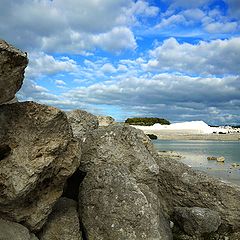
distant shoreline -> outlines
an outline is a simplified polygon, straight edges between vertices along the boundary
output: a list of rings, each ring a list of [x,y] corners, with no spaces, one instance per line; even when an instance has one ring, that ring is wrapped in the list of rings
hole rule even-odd
[[[143,130],[145,134],[153,134],[157,136],[159,140],[203,140],[222,141],[240,141],[240,133],[222,134],[199,134],[193,133],[187,132],[189,133],[184,133],[180,131],[159,130],[158,130]]]

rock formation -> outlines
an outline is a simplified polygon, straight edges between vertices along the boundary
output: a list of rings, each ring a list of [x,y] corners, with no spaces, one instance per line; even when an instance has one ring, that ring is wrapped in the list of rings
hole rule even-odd
[[[32,230],[39,230],[45,222],[56,200],[61,196],[64,184],[68,177],[71,176],[79,165],[80,152],[79,143],[73,139],[73,135],[65,114],[59,110],[55,108],[37,104],[32,102],[27,102],[23,103],[16,103],[8,105],[1,105],[0,108],[0,215],[17,222],[21,222]]]
[[[191,236],[204,236],[205,234],[209,234],[213,232],[216,232],[221,223],[221,219],[219,214],[215,211],[205,208],[194,207],[190,208],[184,207],[177,207],[179,208],[175,208],[174,215],[175,220],[182,229],[186,233]]]
[[[115,119],[110,116],[97,116],[99,122],[99,126],[107,126],[111,125],[115,123]]]
[[[77,207],[77,203],[73,200],[66,198],[60,198],[55,205],[53,211],[50,215],[48,219],[48,222],[44,225],[40,238],[40,240],[54,240],[58,239],[65,240],[82,240],[82,234],[80,231],[80,225],[78,217]]]
[[[78,138],[79,139],[83,139],[89,131],[91,131],[97,128],[98,128],[99,123],[98,122],[98,118],[94,115],[85,111],[81,110],[74,110],[72,111],[66,112],[68,119],[69,122],[72,128],[74,136]]]
[[[28,229],[25,227],[17,223],[11,222],[0,218],[0,239],[3,240],[38,240],[38,239],[34,234],[30,233]]]
[[[2,40],[0,40],[0,94],[0,104],[7,102],[15,98],[15,93],[19,90],[22,85],[24,74],[25,69],[28,63],[27,54],[20,51]]]
[[[79,204],[80,216],[89,240],[110,240],[114,239],[123,240],[140,240],[144,239],[149,240],[163,239],[166,240],[171,239],[171,235],[168,221],[162,216],[160,207],[156,193],[157,191],[157,176],[159,169],[154,159],[146,147],[149,142],[149,138],[140,131],[128,126],[113,126],[102,129],[98,129],[90,133],[83,145],[83,153],[81,161],[80,170],[86,172],[86,176],[80,186]]]

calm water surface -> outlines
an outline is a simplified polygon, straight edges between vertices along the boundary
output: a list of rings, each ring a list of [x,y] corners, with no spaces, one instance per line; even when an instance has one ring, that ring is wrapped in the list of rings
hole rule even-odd
[[[154,140],[153,142],[156,148],[160,151],[174,151],[178,153],[184,157],[179,161],[181,161],[195,169],[207,172],[209,174],[235,183],[240,184],[240,167],[233,167],[232,164],[236,163],[240,164],[240,141],[213,141],[183,140],[185,141],[177,140]],[[217,157],[222,156],[225,158],[225,163],[219,163],[215,161],[208,161],[206,157],[215,156]]]

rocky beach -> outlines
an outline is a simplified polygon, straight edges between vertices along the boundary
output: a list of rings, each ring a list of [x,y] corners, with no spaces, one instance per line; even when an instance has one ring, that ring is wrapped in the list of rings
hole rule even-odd
[[[24,79],[24,71],[28,63],[27,55],[4,41],[0,40],[0,197],[0,240],[7,240],[169,240],[173,239],[180,240],[240,240],[240,187],[234,184],[224,182],[192,169],[186,165],[173,158],[157,152],[148,136],[142,130],[123,124],[117,124],[110,117],[103,119],[80,109],[69,112],[65,112],[53,107],[33,102],[15,102],[15,95],[20,88]]]

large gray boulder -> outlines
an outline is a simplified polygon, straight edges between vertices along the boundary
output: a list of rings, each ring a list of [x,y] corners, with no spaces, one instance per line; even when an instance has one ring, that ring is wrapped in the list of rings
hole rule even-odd
[[[20,224],[13,222],[8,221],[0,218],[0,240],[38,240],[38,239],[34,234],[30,233],[28,229]]]
[[[205,208],[194,207],[190,208],[184,207],[177,207],[179,208],[175,208],[174,217],[179,226],[181,227],[184,232],[191,236],[201,236],[212,233],[212,232],[216,232],[221,223],[221,219],[219,213],[215,211]]]
[[[90,133],[83,145],[83,153],[81,161],[80,170],[87,174],[80,186],[79,203],[80,216],[87,235],[87,239],[92,240],[165,240],[172,239],[168,222],[162,214],[157,196],[157,183],[158,167],[154,159],[151,155],[147,147],[150,141],[149,138],[140,131],[128,126],[113,126],[115,125],[95,130]]]
[[[55,108],[31,102],[26,102],[0,106],[0,216],[3,216],[16,222],[20,222],[31,230],[39,230],[45,222],[52,209],[52,207],[56,201],[61,196],[66,179],[73,174],[79,165],[80,161],[80,150],[79,143],[73,137],[72,131],[65,114],[61,111]]]
[[[219,232],[238,232],[240,229],[240,210],[239,206],[240,196],[240,187],[231,183],[227,183],[209,176],[203,173],[195,171],[186,165],[173,159],[170,160],[160,156],[155,155],[159,168],[158,180],[159,184],[159,198],[162,199],[162,203],[165,210],[169,215],[173,215],[175,207],[197,207],[206,208],[219,212],[222,222],[219,228]]]
[[[26,67],[28,63],[27,54],[17,49],[10,45],[6,42],[0,39],[0,104],[7,102],[15,98],[15,93],[21,88],[24,76],[24,72]]]
[[[82,110],[72,110],[74,111],[70,111],[66,112],[68,119],[69,122],[72,128],[74,136],[78,138],[79,139],[83,139],[89,131],[91,131],[98,128],[98,124],[99,125],[97,116]]]
[[[60,198],[55,205],[53,209],[53,211],[50,215],[47,222],[44,226],[41,234],[40,235],[40,240],[54,240],[58,239],[65,240],[82,240],[82,235],[80,229],[80,225],[78,217],[77,207],[77,203],[73,200],[66,198]]]

